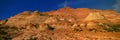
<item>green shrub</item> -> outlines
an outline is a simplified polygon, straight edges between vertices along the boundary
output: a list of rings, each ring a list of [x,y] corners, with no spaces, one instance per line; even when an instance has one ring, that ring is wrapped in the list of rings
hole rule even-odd
[[[111,27],[106,29],[108,32],[120,32],[120,24],[112,24],[114,25],[108,25]]]

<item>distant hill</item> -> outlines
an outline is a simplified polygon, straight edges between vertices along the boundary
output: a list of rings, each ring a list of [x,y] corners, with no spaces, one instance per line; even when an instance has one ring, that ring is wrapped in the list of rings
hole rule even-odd
[[[117,12],[113,10],[101,10],[85,8],[76,8],[76,9],[68,7],[67,7],[47,12],[43,12],[35,11],[33,12],[29,11],[25,11],[20,13],[5,20],[1,20],[0,23],[0,40],[7,40],[11,39],[16,40],[75,40],[79,39],[77,40],[82,40],[86,39],[91,40],[120,40],[120,14]],[[11,36],[8,36],[9,35]],[[72,36],[73,35],[75,36]],[[107,36],[104,36],[105,35]]]

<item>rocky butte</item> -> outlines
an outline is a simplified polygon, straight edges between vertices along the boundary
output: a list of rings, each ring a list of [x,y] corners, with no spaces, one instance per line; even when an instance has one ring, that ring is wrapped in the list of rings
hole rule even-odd
[[[47,12],[43,12],[35,11],[33,12],[29,11],[25,11],[20,13],[15,16],[13,16],[7,19],[3,20],[0,21],[0,40],[120,40],[120,14],[117,12],[113,10],[101,10],[85,8],[76,8],[76,9],[68,7],[64,7],[66,8],[60,8],[60,9]]]

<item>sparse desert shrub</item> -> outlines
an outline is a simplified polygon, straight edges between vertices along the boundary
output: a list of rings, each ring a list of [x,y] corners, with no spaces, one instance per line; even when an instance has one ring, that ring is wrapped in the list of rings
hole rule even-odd
[[[84,31],[79,27],[75,27],[73,30],[77,32],[79,32]]]
[[[9,26],[1,26],[0,29],[0,40],[11,40],[10,34],[9,36],[7,31],[9,28]]]
[[[120,24],[114,24],[109,26],[111,27],[105,30],[108,30],[106,31],[113,32],[120,32]]]
[[[101,27],[105,30],[109,32],[120,32],[120,24],[116,24],[108,23],[104,23],[104,25],[98,25]]]
[[[9,27],[12,29],[17,29],[17,27]]]
[[[48,15],[44,13],[40,13],[40,16],[46,16]]]
[[[11,27],[4,25],[3,24],[0,28],[0,40],[12,40],[13,37],[17,35],[20,30],[17,30],[20,28],[15,27]]]
[[[5,30],[0,30],[0,35],[6,35],[8,33],[4,31]]]
[[[88,30],[90,31],[97,31],[97,29],[93,28],[91,29]]]
[[[34,25],[36,29],[40,27],[39,26],[37,23],[36,25]]]
[[[107,30],[110,31],[120,32],[120,24],[117,24],[109,26],[112,27]]]
[[[0,29],[8,29],[10,27],[8,26],[1,26]]]
[[[78,29],[74,29],[74,31],[79,32],[83,31],[84,30]]]
[[[1,23],[0,26],[2,25]]]

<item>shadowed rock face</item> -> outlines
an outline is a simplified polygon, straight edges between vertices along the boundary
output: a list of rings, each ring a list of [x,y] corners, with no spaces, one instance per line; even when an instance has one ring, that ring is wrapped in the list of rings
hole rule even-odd
[[[64,7],[66,8],[63,8],[56,10],[48,12],[43,12],[33,11],[35,12],[26,11],[16,15],[16,16],[11,17],[5,20],[0,21],[0,40],[6,40],[10,39],[17,40],[119,40],[120,38],[120,13],[119,15],[116,11],[110,10],[100,10],[84,8],[76,8],[76,9],[68,7]],[[2,33],[1,32],[7,33],[4,36]],[[10,35],[10,37],[6,37],[9,35]]]

